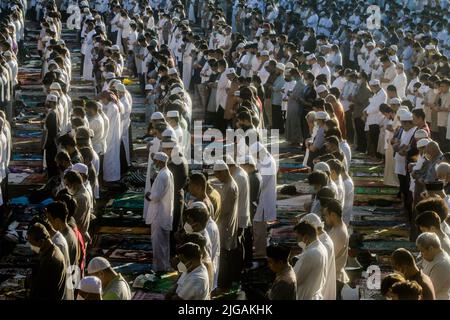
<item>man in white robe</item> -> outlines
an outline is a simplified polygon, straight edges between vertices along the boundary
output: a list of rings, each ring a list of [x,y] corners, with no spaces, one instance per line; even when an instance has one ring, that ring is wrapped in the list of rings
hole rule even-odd
[[[145,223],[151,225],[151,233],[153,253],[153,264],[155,272],[162,272],[170,269],[170,232],[172,228],[174,197],[174,184],[173,175],[167,167],[168,156],[162,152],[157,152],[154,156],[155,166],[158,174],[152,186],[151,191],[146,193],[145,197],[149,202],[148,210],[145,216]]]

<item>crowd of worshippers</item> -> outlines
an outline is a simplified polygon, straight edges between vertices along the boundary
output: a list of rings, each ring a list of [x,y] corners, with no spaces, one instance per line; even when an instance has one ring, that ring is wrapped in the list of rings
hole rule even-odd
[[[416,241],[422,257],[418,267],[404,254],[393,267],[403,276],[386,290],[391,298],[413,297],[448,299],[450,280],[448,249],[448,203],[445,191],[450,181],[450,167],[444,153],[449,143],[446,134],[449,111],[448,18],[434,2],[422,10],[409,1],[401,5],[387,1],[382,18],[383,28],[367,31],[365,7],[348,2],[339,5],[327,0],[314,5],[306,1],[271,3],[260,1],[238,1],[234,7],[203,1],[185,4],[176,1],[155,4],[150,8],[134,1],[112,2],[105,8],[94,3],[80,2],[81,22],[75,27],[79,30],[83,57],[82,78],[94,81],[98,96],[94,99],[70,100],[71,55],[61,38],[61,13],[53,1],[38,2],[34,7],[43,27],[37,45],[43,59],[43,81],[48,111],[45,121],[44,150],[49,182],[47,187],[57,201],[46,208],[45,216],[30,228],[28,238],[33,249],[40,253],[40,265],[33,276],[32,298],[70,299],[73,295],[64,270],[67,265],[78,266],[89,275],[82,279],[77,299],[131,299],[129,286],[104,257],[95,257],[86,266],[85,251],[90,244],[89,227],[100,185],[119,180],[130,163],[130,117],[132,101],[125,84],[125,76],[139,78],[148,109],[149,133],[154,138],[149,148],[144,215],[145,222],[151,225],[154,270],[160,273],[176,268],[181,274],[176,286],[166,296],[170,299],[206,299],[229,290],[252,260],[266,257],[277,278],[267,296],[271,299],[337,299],[348,280],[345,270],[349,238],[347,225],[352,216],[353,184],[348,172],[351,161],[351,145],[375,158],[384,153],[386,177],[399,184],[411,227],[411,237]],[[188,173],[186,135],[191,127],[193,94],[205,111],[204,121],[219,129],[238,128],[255,131],[265,128],[284,130],[288,142],[305,148],[305,164],[313,170],[308,179],[314,194],[305,215],[294,228],[302,253],[292,259],[292,253],[282,246],[267,247],[267,223],[276,220],[276,166],[274,158],[260,141],[249,146],[251,154],[214,161],[213,172],[220,186],[214,186],[205,174]],[[199,19],[204,35],[192,32],[193,18]]]
[[[18,62],[19,48],[23,45],[24,29],[24,17],[21,9],[22,1],[11,1],[9,10],[5,10],[0,13],[0,215],[4,210],[4,205],[7,201],[7,179],[9,163],[11,158],[11,127],[10,122],[13,116],[13,104],[18,83]],[[5,3],[1,2],[2,9],[5,8]]]

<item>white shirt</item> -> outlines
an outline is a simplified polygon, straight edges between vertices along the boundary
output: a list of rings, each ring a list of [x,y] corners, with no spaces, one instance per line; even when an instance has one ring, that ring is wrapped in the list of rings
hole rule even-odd
[[[188,273],[184,272],[180,277],[177,284],[176,294],[184,300],[210,300],[209,293],[209,278],[207,268],[202,264],[196,268]]]
[[[436,255],[432,261],[423,260],[422,265],[424,273],[429,276],[433,284],[437,301],[438,300],[450,300],[450,258],[448,254],[443,251]]]
[[[348,277],[345,271],[345,267],[347,262],[349,243],[349,237],[346,225],[342,223],[343,224],[337,227],[333,227],[328,233],[330,237],[333,241],[335,251],[336,273],[336,279],[340,281],[345,283],[349,281]]]
[[[297,285],[297,300],[323,300],[322,294],[324,286],[326,282],[328,263],[327,250],[323,244],[319,240],[315,240],[306,247],[304,251],[299,257],[293,268],[296,275]]]
[[[396,153],[394,158],[395,160],[395,174],[406,175],[406,157],[401,155],[397,152]],[[413,127],[407,131],[403,130],[400,140],[400,146],[409,145],[411,142],[414,134],[417,128]]]
[[[264,158],[257,163],[257,167],[262,176],[262,180],[261,191],[259,201],[253,221],[259,221],[257,222],[266,221],[272,221],[276,220],[276,196],[277,198],[276,189],[277,169],[275,160],[270,154],[266,154]]]
[[[396,87],[398,96],[401,100],[405,100],[406,98],[406,94],[407,78],[405,73],[404,72],[400,74],[397,74],[393,81],[392,85],[393,85]]]
[[[227,75],[223,72],[220,77],[218,82],[216,94],[216,100],[217,108],[222,107],[224,110],[226,105],[227,99],[227,89],[231,86],[231,82],[232,81],[228,80]]]
[[[354,197],[354,184],[350,177],[349,179],[343,180],[345,196],[343,212],[343,220],[347,225],[350,221],[352,216]]]
[[[237,167],[233,175],[232,176],[236,183],[238,187],[238,227],[244,229],[251,225],[250,218],[250,208],[249,187],[248,175],[241,167]]]
[[[326,281],[323,288],[322,295],[324,300],[336,300],[336,271],[335,260],[334,245],[332,240],[326,232],[319,235],[319,239],[326,249],[327,253],[327,258],[328,262],[327,271]]]
[[[375,95],[370,98],[369,99],[369,105],[363,110],[366,111],[368,115],[366,121],[366,131],[368,131],[368,126],[371,125],[377,125],[381,122],[382,116],[381,111],[380,113],[379,108],[382,103],[386,103],[387,99],[387,95],[385,91],[381,88]]]

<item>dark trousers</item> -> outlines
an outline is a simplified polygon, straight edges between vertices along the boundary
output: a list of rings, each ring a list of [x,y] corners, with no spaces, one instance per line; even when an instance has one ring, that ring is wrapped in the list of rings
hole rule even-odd
[[[376,157],[380,157],[380,156],[377,151],[378,142],[380,130],[379,125],[373,124],[375,125],[369,125],[368,139],[368,148],[367,146],[368,155],[371,156]]]
[[[229,250],[221,249],[220,254],[219,264],[218,283],[218,287],[222,289],[227,289],[231,288],[232,282],[237,280],[236,277],[238,271],[239,263],[239,250],[235,249]]]
[[[216,123],[215,127],[220,130],[224,135],[225,133],[227,128],[230,123],[231,122],[225,119],[224,118],[224,110],[220,105],[216,113]]]
[[[443,152],[447,152],[449,151],[448,142],[446,138],[446,134],[447,128],[445,127],[438,127],[438,142],[442,151]]]
[[[253,259],[253,234],[252,227],[249,227],[244,230],[244,237],[243,235],[244,241],[244,265],[246,266],[250,265]]]
[[[180,192],[175,192],[174,197],[174,204],[173,215],[172,230],[170,233],[170,256],[174,256],[176,252],[176,243],[175,234],[181,227],[181,217],[184,210],[184,193],[182,189]]]
[[[46,148],[45,157],[47,167],[47,171],[48,179],[57,175],[58,175],[58,170],[57,165],[55,159],[56,153],[57,155],[57,150],[56,146],[54,147]]]
[[[356,150],[360,152],[366,152],[367,150],[367,142],[365,130],[365,123],[360,117],[354,119],[355,130],[356,140]]]
[[[306,118],[306,116],[310,110],[302,108],[301,113],[300,111],[300,116],[301,130],[302,134],[303,142],[307,139],[310,138],[310,134],[308,124]],[[302,147],[305,149],[305,146]]]
[[[406,175],[398,175],[398,177],[400,185],[400,192],[402,196],[403,200],[404,207],[407,214],[407,217],[411,225],[415,223],[415,221],[412,221],[412,195],[410,191],[409,192],[410,182],[410,175],[408,174]]]
[[[352,111],[350,110],[345,112],[345,118],[346,130],[346,134],[347,136],[345,137],[349,144],[352,143],[354,143],[354,131],[355,133],[354,126],[352,116]]]
[[[281,105],[272,105],[272,128],[274,129],[278,129],[280,134],[283,134],[284,132],[284,128],[283,113],[281,107]]]

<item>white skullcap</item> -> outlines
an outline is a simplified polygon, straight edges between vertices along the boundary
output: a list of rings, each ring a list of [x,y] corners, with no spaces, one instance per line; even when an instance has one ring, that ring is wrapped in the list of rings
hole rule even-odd
[[[175,110],[170,110],[172,111],[168,111],[166,117],[169,118],[179,118],[179,112]]]
[[[260,56],[269,56],[269,52],[267,50],[263,50],[262,52],[261,50]]]
[[[295,66],[292,62],[288,62],[287,64],[286,62],[285,69],[288,70],[294,68]]]
[[[48,94],[46,98],[46,101],[52,102],[56,102],[58,101],[58,97],[54,94]]]
[[[167,163],[168,159],[167,153],[166,155],[164,152],[158,152],[154,154],[154,160],[157,160],[162,162]]]
[[[236,74],[236,70],[233,68],[227,68],[225,72],[226,75],[235,74]]]
[[[102,284],[101,280],[97,277],[93,276],[87,276],[80,280],[78,288],[81,291],[87,293],[100,294],[101,296],[102,292]]]
[[[176,138],[171,136],[172,135],[168,136],[167,135],[165,136],[166,138],[168,137],[170,138],[169,141],[162,141],[161,144],[161,148],[164,149],[172,149],[176,147],[177,145]]]
[[[413,119],[413,115],[412,113],[408,111],[408,112],[401,113],[399,117],[400,119],[400,121],[412,121]]]
[[[3,56],[6,57],[11,57],[12,55],[11,51],[7,51],[3,53]]]
[[[430,140],[428,139],[422,139],[418,141],[417,144],[417,148],[420,148],[425,147],[429,144]]]
[[[276,66],[276,68],[280,70],[285,71],[285,65],[282,63],[277,63]]]
[[[319,111],[315,113],[315,120],[328,120],[329,118],[329,116],[327,112],[323,111]]]
[[[324,162],[319,162],[314,165],[313,171],[318,171],[329,172],[330,174],[331,170],[328,164]]]
[[[90,12],[89,8],[87,7],[83,9],[84,14],[85,13]]]
[[[170,68],[168,71],[168,75],[173,75],[178,74],[178,72],[176,68]]]
[[[328,91],[327,87],[324,85],[320,85],[316,88],[316,92],[319,94],[323,92],[324,92]]]
[[[404,70],[404,64],[402,63],[397,63],[396,65],[396,69],[397,68]]]
[[[228,165],[222,160],[217,160],[214,164],[213,170],[216,171],[223,171],[228,170]]]
[[[175,139],[175,133],[173,129],[169,128],[168,128],[164,130],[161,135],[163,136],[161,137],[172,137],[170,138],[174,137]],[[176,141],[176,140],[177,139],[173,140]]]
[[[88,274],[94,274],[100,271],[110,268],[111,266],[108,260],[103,257],[96,257],[92,259],[91,260],[87,267]]]
[[[390,48],[391,49],[395,51],[399,50],[397,49],[399,48],[395,45],[391,45]]]
[[[115,78],[117,76],[112,72],[107,72],[106,74],[105,72],[104,78],[107,80]]]
[[[317,229],[318,228],[323,228],[324,226],[324,225],[320,218],[317,214],[313,213],[308,213],[310,214],[307,214],[300,219],[300,222],[304,222],[312,226]]]
[[[151,116],[151,120],[162,120],[164,119],[164,115],[160,112],[154,112]]]
[[[424,139],[429,137],[427,131],[423,130],[424,129],[421,129],[417,130],[414,134],[414,138],[417,139]]]
[[[180,93],[183,93],[184,91],[182,88],[177,86],[176,88],[175,86],[175,88],[171,90],[170,94],[172,95]]]
[[[434,50],[437,48],[433,45],[429,44],[430,45],[426,45],[425,48],[427,50]]]
[[[245,48],[243,47],[245,46],[244,43],[239,43],[236,48],[236,49],[240,50],[239,49]]]
[[[111,51],[120,51],[120,47],[117,45],[112,45],[111,47]]]
[[[380,86],[380,81],[376,79],[372,79],[374,80],[370,80],[369,85],[374,86]]]
[[[190,209],[203,209],[207,211],[208,211],[208,209],[205,203],[201,201],[196,201],[194,202],[187,207]]]
[[[65,43],[65,41],[61,39],[57,41],[57,45],[64,45]]]
[[[401,104],[401,100],[398,98],[393,98],[389,100],[389,103],[392,104],[399,105]]]
[[[146,84],[145,89],[146,90],[153,90],[154,88],[152,84]]]
[[[366,43],[366,47],[375,47],[375,43],[370,41],[371,42]]]
[[[307,56],[306,59],[309,60],[316,59],[316,56],[313,54],[311,54]]]
[[[52,84],[51,82],[50,89],[51,90],[61,90],[61,87],[59,83],[57,82],[53,82]]]
[[[117,91],[120,92],[125,92],[126,90],[126,88],[124,84],[120,83],[119,83],[114,86]]]
[[[88,173],[88,168],[85,164],[81,163],[77,163],[72,166],[71,171],[78,172],[78,173],[87,175]]]

